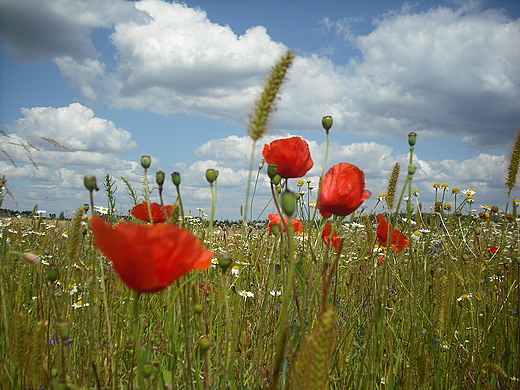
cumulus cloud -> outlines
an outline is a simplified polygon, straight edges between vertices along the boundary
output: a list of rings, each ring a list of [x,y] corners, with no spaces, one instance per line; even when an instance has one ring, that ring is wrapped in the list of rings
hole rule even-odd
[[[78,103],[73,103],[66,107],[56,108],[48,107],[22,108],[21,111],[24,117],[16,120],[14,124],[8,127],[9,131],[22,136],[51,138],[73,150],[80,151],[113,152],[122,152],[135,149],[137,145],[131,138],[131,134],[127,131],[117,127],[112,121],[101,118],[95,117],[93,110]],[[48,145],[35,140],[30,142],[37,143],[43,147]]]

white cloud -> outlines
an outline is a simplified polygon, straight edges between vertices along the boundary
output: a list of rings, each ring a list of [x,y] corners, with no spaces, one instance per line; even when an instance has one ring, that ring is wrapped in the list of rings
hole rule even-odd
[[[8,127],[9,131],[22,136],[51,138],[73,150],[78,151],[121,152],[135,149],[137,145],[131,138],[131,134],[125,130],[118,128],[112,121],[96,117],[91,109],[78,103],[73,103],[66,107],[55,108],[49,107],[21,108],[24,118],[17,119],[13,125]],[[48,144],[39,142],[34,138],[30,140],[42,147],[48,147]]]

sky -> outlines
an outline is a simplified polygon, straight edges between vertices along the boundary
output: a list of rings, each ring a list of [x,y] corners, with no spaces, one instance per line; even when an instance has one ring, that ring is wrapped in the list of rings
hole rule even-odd
[[[0,0],[0,130],[9,136],[0,138],[0,170],[18,204],[7,196],[2,207],[29,211],[35,206],[50,213],[71,212],[89,200],[83,184],[83,175],[96,174],[100,191],[95,194],[96,205],[107,206],[102,178],[109,173],[117,183],[116,211],[127,215],[131,203],[121,175],[140,193],[143,170],[138,161],[143,154],[152,156],[151,176],[158,170],[181,173],[181,190],[185,211],[196,215],[211,209],[211,194],[204,172],[210,168],[219,170],[216,219],[240,220],[240,206],[244,204],[251,156],[255,179],[264,143],[297,135],[308,141],[315,166],[304,176],[317,186],[325,155],[325,135],[320,118],[330,114],[334,120],[327,169],[340,162],[353,163],[365,172],[366,188],[374,194],[365,204],[369,210],[386,190],[393,165],[401,164],[399,187],[403,186],[409,158],[408,133],[418,133],[413,162],[417,165],[413,186],[428,211],[435,198],[434,182],[476,191],[475,206],[496,204],[504,209],[507,197],[504,183],[510,149],[520,125],[520,1],[391,1],[237,0],[176,2],[160,0],[125,1],[71,0]],[[249,119],[270,69],[288,49],[297,54],[279,98],[266,135],[257,142],[255,152],[247,131]],[[252,216],[265,218],[272,205],[261,215],[271,196],[265,167],[259,175]],[[165,201],[172,203],[177,195],[169,179],[164,191]],[[68,152],[39,138],[50,138],[73,150]],[[297,191],[296,179],[289,180],[289,188]],[[155,189],[151,200],[159,200]]]

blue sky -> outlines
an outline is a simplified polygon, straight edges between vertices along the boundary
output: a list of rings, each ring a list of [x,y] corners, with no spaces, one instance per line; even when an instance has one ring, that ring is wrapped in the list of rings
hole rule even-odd
[[[421,191],[420,198],[428,208],[434,198],[433,182],[477,190],[476,203],[505,205],[504,175],[509,147],[520,125],[520,4],[514,1],[255,1],[190,1],[179,3],[156,0],[130,1],[57,1],[3,0],[0,4],[0,128],[20,142],[29,141],[40,148],[31,154],[40,169],[35,169],[21,149],[3,141],[0,147],[16,161],[16,168],[5,155],[0,156],[0,169],[18,202],[18,207],[7,197],[3,207],[25,210],[36,205],[50,212],[72,211],[88,199],[81,180],[85,174],[110,174],[118,181],[117,210],[126,214],[129,203],[120,175],[139,188],[141,170],[138,164],[140,155],[152,155],[152,171],[181,172],[185,207],[195,215],[199,206],[209,212],[210,192],[203,175],[207,168],[220,170],[217,218],[240,219],[239,208],[244,201],[251,143],[247,135],[247,120],[268,70],[287,49],[297,54],[268,133],[259,143],[255,156],[258,164],[263,143],[297,134],[309,142],[315,165],[306,177],[317,183],[323,159],[325,134],[321,128],[322,115],[334,116],[329,166],[341,162],[355,163],[366,173],[367,187],[374,195],[366,204],[371,207],[377,194],[385,192],[390,172],[396,161],[406,167],[408,147],[406,135],[413,130],[418,134],[415,161],[418,166],[414,187]],[[268,180],[262,171],[254,210],[260,211],[269,199]],[[75,150],[66,153],[33,137],[50,137]],[[174,191],[170,183],[166,190],[167,201],[174,201]],[[102,190],[97,195],[97,204],[106,204]]]

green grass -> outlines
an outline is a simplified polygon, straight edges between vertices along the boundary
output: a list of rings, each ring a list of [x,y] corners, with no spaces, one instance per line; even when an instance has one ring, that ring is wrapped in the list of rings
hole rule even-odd
[[[189,226],[193,233],[210,241],[216,254],[231,253],[237,276],[216,266],[205,271],[193,272],[158,294],[142,294],[138,309],[142,328],[140,344],[146,369],[149,373],[144,389],[267,389],[273,384],[273,371],[279,371],[277,388],[301,388],[302,377],[311,389],[325,370],[328,381],[320,388],[345,389],[518,389],[520,345],[518,225],[498,214],[485,218],[436,213],[415,215],[416,224],[402,222],[397,226],[409,236],[420,228],[423,232],[418,239],[411,239],[410,247],[401,253],[388,252],[383,264],[377,265],[381,253],[374,249],[375,227],[360,214],[337,226],[345,243],[335,271],[333,253],[321,241],[319,229],[307,222],[304,236],[294,238],[295,276],[293,286],[285,286],[290,260],[287,235],[268,236],[268,228],[248,228],[244,237],[241,226],[216,226],[211,234],[206,221],[195,218]],[[3,220],[0,271],[0,375],[2,388],[89,388],[118,389],[137,388],[134,347],[134,294],[120,280],[108,261],[93,246],[87,220],[57,221],[12,218]],[[35,265],[27,263],[20,254],[28,252],[37,253],[43,262]],[[279,327],[286,328],[283,356],[277,355]],[[333,326],[326,327],[319,318],[332,307]],[[288,310],[286,324],[278,324],[285,296]],[[323,288],[332,269],[331,285],[324,304]],[[49,281],[49,271],[58,270],[56,282]],[[243,298],[238,291],[251,291],[255,297]],[[489,253],[492,246],[500,248],[499,253]],[[199,285],[212,287],[210,291],[202,290]],[[270,292],[282,291],[281,297]]]

